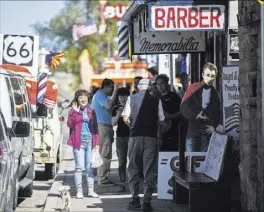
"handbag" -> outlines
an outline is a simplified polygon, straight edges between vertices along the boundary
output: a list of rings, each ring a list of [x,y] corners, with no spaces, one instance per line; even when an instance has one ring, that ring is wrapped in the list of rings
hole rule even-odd
[[[94,147],[92,151],[91,166],[93,168],[99,168],[103,163],[102,157],[101,156],[99,152],[99,149],[95,148]]]

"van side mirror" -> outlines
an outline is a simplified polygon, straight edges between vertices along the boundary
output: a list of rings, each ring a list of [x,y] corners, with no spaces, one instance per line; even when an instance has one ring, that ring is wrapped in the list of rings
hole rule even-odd
[[[28,137],[30,134],[30,126],[29,122],[23,122],[17,121],[13,121],[12,125],[12,129],[13,133],[12,137]]]
[[[61,105],[63,109],[65,109],[69,107],[71,103],[67,98]]]

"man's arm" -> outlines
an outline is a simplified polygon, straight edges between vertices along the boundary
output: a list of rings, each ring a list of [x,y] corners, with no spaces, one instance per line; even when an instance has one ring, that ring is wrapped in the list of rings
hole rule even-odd
[[[114,108],[114,110],[112,116],[112,125],[115,126],[118,124],[118,121],[121,116],[122,112],[122,109],[120,108]]]
[[[111,110],[113,107],[116,101],[117,95],[117,87],[115,87],[112,98],[102,105],[108,110]]]
[[[130,126],[130,118],[131,112],[130,101],[130,97],[128,97],[126,104],[123,111],[121,115],[122,116],[125,123],[129,126]]]
[[[110,99],[105,95],[103,93],[97,94],[97,101],[99,104],[100,105],[107,109],[107,110],[111,110],[113,107],[115,103],[117,96],[116,90],[115,88],[113,95],[111,99]]]
[[[165,120],[165,116],[162,104],[161,100],[159,100],[158,111],[158,117],[160,122],[164,121]]]

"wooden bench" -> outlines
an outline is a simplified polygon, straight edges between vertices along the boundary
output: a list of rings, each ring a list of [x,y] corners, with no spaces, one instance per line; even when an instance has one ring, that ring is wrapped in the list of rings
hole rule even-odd
[[[184,172],[178,171],[174,173],[174,199],[177,204],[189,204],[189,212],[230,212],[230,183],[228,183],[228,162],[229,157],[232,152],[232,147],[231,143],[225,135],[221,135],[217,133],[213,133],[210,143],[205,161],[205,169],[203,173],[194,173]],[[219,139],[216,141],[213,139]],[[222,139],[220,142],[219,138]]]

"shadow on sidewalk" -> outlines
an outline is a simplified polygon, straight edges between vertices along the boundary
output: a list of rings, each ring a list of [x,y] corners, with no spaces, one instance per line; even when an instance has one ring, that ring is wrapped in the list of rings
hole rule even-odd
[[[72,202],[71,211],[87,211],[91,212],[95,211],[106,212],[124,212],[128,211],[127,208],[128,201],[131,196],[129,191],[128,184],[126,184],[126,190],[123,192],[119,192],[119,188],[117,185],[107,186],[98,186],[96,180],[95,185],[95,191],[101,198],[87,198],[88,192],[87,184],[84,174],[83,177],[83,189],[84,199],[76,199],[76,189],[74,183],[74,171],[65,172],[60,174],[57,178],[63,179],[63,185],[68,185],[72,188],[70,192],[71,194],[71,198]],[[155,211],[162,212],[170,212],[174,211],[175,204],[173,202],[169,201],[158,200],[156,194],[156,190],[153,196],[152,205]],[[117,184],[119,183],[118,172],[118,168],[112,168],[110,173],[109,180]],[[182,206],[178,205],[176,210],[183,212],[188,212],[186,204]],[[141,179],[140,184],[140,195],[142,198],[143,188],[143,183]],[[53,208],[57,211],[60,211],[60,205],[58,204],[57,208]],[[59,195],[50,193],[49,196],[57,196]]]

